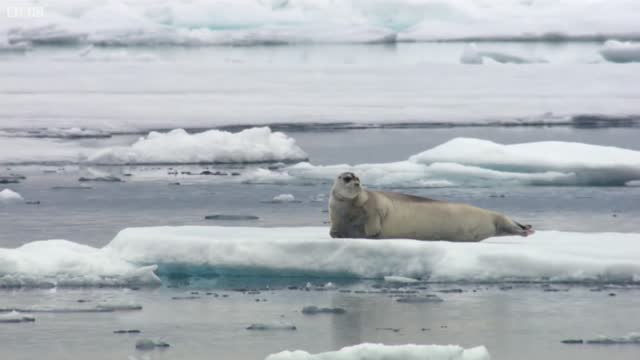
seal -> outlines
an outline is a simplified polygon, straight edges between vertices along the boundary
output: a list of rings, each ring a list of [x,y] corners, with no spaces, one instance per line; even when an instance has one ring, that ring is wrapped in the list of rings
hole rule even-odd
[[[330,235],[335,238],[376,238],[381,239],[400,238],[422,240],[442,240],[460,242],[476,242],[495,236],[521,235],[525,237],[534,233],[531,225],[523,225],[500,213],[464,204],[452,203],[416,196],[392,192],[370,191],[363,188],[358,177],[353,172],[345,172],[338,176],[331,190],[329,202],[329,211],[331,223]]]

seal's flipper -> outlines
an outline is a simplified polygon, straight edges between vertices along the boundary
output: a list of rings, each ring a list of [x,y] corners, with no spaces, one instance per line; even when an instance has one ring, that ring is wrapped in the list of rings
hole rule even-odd
[[[535,233],[535,230],[533,230],[532,225],[527,224],[525,225],[519,223],[514,221],[514,222],[520,229],[519,235],[520,235],[524,237],[531,235]]]

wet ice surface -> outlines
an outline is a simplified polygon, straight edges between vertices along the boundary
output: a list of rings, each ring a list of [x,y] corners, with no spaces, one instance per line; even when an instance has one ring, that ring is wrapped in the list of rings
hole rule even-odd
[[[454,286],[462,291],[436,292],[453,288],[446,285],[433,285],[414,288],[385,288],[383,282],[369,281],[356,283],[338,282],[335,289],[325,290],[321,279],[307,292],[304,279],[281,279],[213,278],[191,283],[185,279],[165,279],[167,286],[151,290],[112,289],[20,290],[2,290],[0,306],[44,307],[82,307],[101,302],[127,302],[144,304],[143,310],[105,313],[39,313],[35,323],[0,324],[9,331],[0,331],[0,356],[18,360],[45,357],[52,359],[83,358],[108,359],[143,356],[134,346],[139,339],[151,339],[168,343],[170,348],[153,350],[152,357],[160,359],[170,358],[209,359],[214,358],[259,359],[280,351],[300,349],[313,353],[335,350],[364,342],[392,344],[457,344],[466,348],[485,345],[494,359],[552,359],[575,358],[593,360],[603,358],[636,359],[638,351],[637,345],[611,346],[578,346],[563,344],[562,340],[570,338],[594,339],[600,336],[619,337],[638,330],[635,317],[630,315],[640,304],[637,288],[617,287],[596,291],[587,287],[561,286],[563,291],[550,291],[543,285],[481,286]],[[443,302],[405,303],[395,301],[407,291],[420,295],[437,293]],[[300,309],[311,305],[345,309],[344,313],[307,316]],[[253,324],[292,324],[297,330],[246,330]],[[117,329],[139,329],[142,333],[114,334]],[[171,300],[177,296],[193,296],[184,300]]]

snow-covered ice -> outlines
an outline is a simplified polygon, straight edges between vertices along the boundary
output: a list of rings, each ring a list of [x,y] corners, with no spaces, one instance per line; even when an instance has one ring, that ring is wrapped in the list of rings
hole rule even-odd
[[[144,339],[140,339],[136,341],[135,348],[139,350],[151,350],[157,348],[166,348],[171,346],[166,342],[160,340]]]
[[[154,274],[155,266],[136,266],[107,251],[64,240],[49,240],[45,241],[35,241],[14,249],[0,248],[0,287],[40,287],[63,286],[125,286],[156,285],[160,283],[159,278]]]
[[[426,242],[407,240],[331,239],[327,227],[292,227],[270,228],[232,227],[187,227],[172,227],[129,228],[122,231],[104,249],[124,260],[141,265],[158,264],[160,271],[168,265],[177,264],[188,265],[197,268],[208,267],[220,274],[247,273],[255,275],[294,275],[303,273],[378,278],[389,276],[419,277],[431,281],[506,281],[510,280],[531,281],[590,281],[617,282],[640,281],[640,235],[616,233],[577,233],[550,231],[539,231],[531,238],[509,237],[494,238],[478,243]]]
[[[5,314],[0,314],[0,323],[14,323],[29,322],[33,322],[35,321],[35,317],[31,315],[22,313],[16,311],[12,311]]]
[[[22,196],[18,193],[10,189],[5,189],[1,191],[0,192],[0,204],[7,204],[12,203],[21,202],[24,200]]]
[[[192,134],[182,129],[177,129],[167,132],[151,132],[146,136],[140,138],[131,145],[98,147],[85,146],[78,142],[60,142],[53,139],[37,139],[10,137],[0,138],[0,149],[8,149],[0,153],[0,163],[36,163],[59,162],[112,165],[135,164],[213,163],[235,163],[258,162],[299,161],[307,158],[307,154],[296,144],[294,139],[280,132],[273,132],[269,127],[256,127],[234,133],[220,130],[213,130]],[[19,152],[7,150],[17,148],[24,150]]]
[[[216,130],[211,130],[200,133],[190,134],[182,129],[176,129],[166,133],[152,132],[129,146],[103,149],[89,156],[87,162],[101,164],[136,164],[177,163],[210,163],[219,162],[223,163],[246,162],[287,161],[306,159],[308,155],[295,144],[295,140],[280,132],[273,132],[267,127],[246,129],[237,133]]]
[[[602,56],[608,61],[618,63],[640,62],[640,43],[628,42],[624,42],[613,40],[608,40],[599,51]]]
[[[611,337],[613,336],[600,336],[596,338],[587,340],[586,341],[587,344],[600,344],[604,345],[625,344],[640,344],[640,333],[634,332],[623,336]]]
[[[339,350],[335,351],[313,354],[301,350],[291,351],[285,351],[275,354],[270,355],[264,360],[423,360],[427,359],[432,360],[490,360],[489,351],[483,346],[466,349],[455,345],[416,345],[412,344],[402,345],[390,345],[367,343],[357,345],[343,348]]]
[[[569,142],[549,141],[505,145],[481,139],[465,138],[456,138],[431,149],[412,156],[408,160],[389,163],[348,165],[344,164],[319,166],[304,162],[289,166],[281,172],[275,172],[282,178],[288,178],[289,183],[296,178],[332,181],[339,173],[346,171],[355,172],[367,186],[422,187],[444,187],[470,184],[479,185],[512,183],[527,185],[624,186],[640,179],[640,151],[621,148]],[[269,179],[265,174],[261,174],[262,178]]]
[[[623,0],[593,1],[585,4],[568,0],[533,2],[524,2],[512,0],[487,3],[479,0],[460,1],[408,0],[395,1],[389,0],[366,2],[347,0],[339,2],[310,0],[290,1],[272,1],[248,0],[225,2],[221,0],[211,1],[149,0],[120,3],[87,3],[80,0],[66,1],[48,1],[45,16],[27,18],[7,16],[0,30],[8,35],[8,43],[24,43],[54,45],[82,44],[142,46],[167,45],[195,46],[204,45],[239,45],[290,44],[314,42],[363,43],[426,40],[445,40],[467,38],[504,40],[515,39],[548,39],[595,38],[608,34],[632,36],[637,28],[634,16],[639,10],[636,3]],[[37,8],[41,3],[36,0],[24,0],[19,5]]]
[[[590,282],[617,283],[640,282],[640,235],[632,233],[583,233],[551,231],[539,231],[531,238],[511,237],[492,238],[479,243],[455,243],[438,241],[343,239],[331,239],[327,227],[285,227],[277,228],[184,226],[168,227],[130,228],[121,231],[105,248],[99,249],[62,240],[53,240],[32,242],[15,249],[0,249],[0,286],[128,286],[157,285],[160,281],[156,274],[168,275],[177,267],[183,273],[196,275],[202,271],[224,275],[281,276],[299,276],[303,274],[365,278],[381,278],[388,276],[418,278],[433,282]]]
[[[489,51],[479,50],[476,44],[472,43],[465,47],[460,57],[460,62],[463,64],[484,64],[484,58],[487,58],[497,63],[525,64],[534,63],[545,63],[547,60],[536,58],[532,58],[496,51]]]
[[[295,196],[291,194],[281,194],[274,197],[273,196],[272,202],[277,203],[283,203],[292,202],[296,201]]]

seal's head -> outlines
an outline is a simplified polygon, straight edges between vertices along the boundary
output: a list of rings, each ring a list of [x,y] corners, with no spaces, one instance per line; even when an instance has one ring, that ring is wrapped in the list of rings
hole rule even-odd
[[[334,183],[332,191],[337,197],[342,199],[351,200],[355,198],[359,195],[362,190],[360,183],[360,179],[354,174],[350,172],[344,172],[338,176]]]

